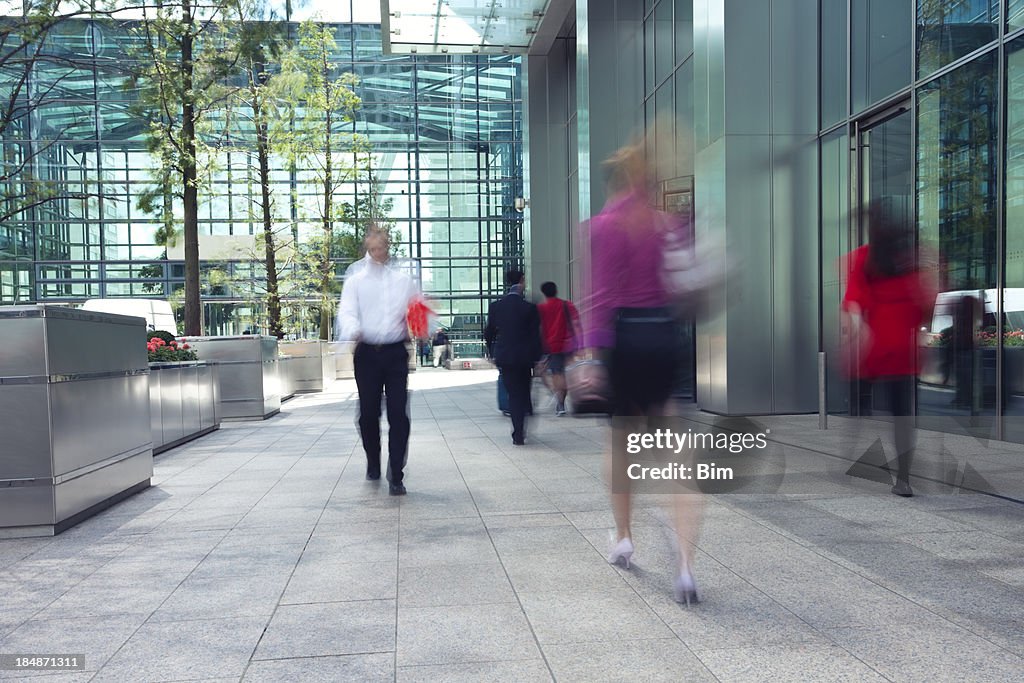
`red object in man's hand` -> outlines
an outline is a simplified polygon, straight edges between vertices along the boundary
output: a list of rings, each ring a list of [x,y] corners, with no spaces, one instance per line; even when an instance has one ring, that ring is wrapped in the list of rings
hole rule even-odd
[[[418,298],[411,302],[407,311],[407,321],[411,336],[414,338],[422,339],[427,337],[429,332],[429,322],[430,316],[434,315],[434,311],[428,307],[423,299]]]

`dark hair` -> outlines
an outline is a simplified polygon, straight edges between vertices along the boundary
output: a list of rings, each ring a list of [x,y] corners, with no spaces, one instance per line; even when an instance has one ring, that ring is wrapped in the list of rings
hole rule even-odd
[[[524,277],[524,273],[520,270],[512,269],[507,272],[506,277],[506,284],[510,286],[517,285],[522,281]]]
[[[548,281],[542,284],[540,288],[542,293],[548,298],[552,298],[557,296],[557,286],[554,282]]]
[[[885,278],[902,275],[912,271],[916,267],[915,260],[914,237],[912,228],[902,211],[898,212],[887,202],[876,200],[868,208],[868,228],[869,244],[867,266],[867,276]]]

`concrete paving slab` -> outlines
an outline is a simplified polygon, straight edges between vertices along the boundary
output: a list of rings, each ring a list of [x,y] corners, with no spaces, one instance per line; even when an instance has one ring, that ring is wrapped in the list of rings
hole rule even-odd
[[[670,591],[677,560],[669,540],[673,495],[637,495],[632,530],[637,549],[631,570],[609,566],[605,559],[612,520],[601,477],[608,423],[595,418],[536,416],[525,449],[510,445],[507,420],[493,409],[494,372],[454,373],[438,370],[416,375],[406,497],[388,497],[385,484],[364,482],[365,462],[354,424],[353,383],[337,382],[326,394],[301,396],[287,403],[279,416],[258,424],[236,423],[157,458],[154,486],[55,538],[0,542],[0,637],[22,648],[48,637],[71,637],[67,624],[90,625],[66,645],[90,649],[97,672],[32,675],[37,680],[255,680],[521,681],[578,680],[647,680],[947,680],[1009,680],[1024,655],[1024,531],[1024,505],[986,495],[921,486],[915,499],[896,498],[883,485],[845,476],[849,461],[825,452],[871,438],[845,428],[818,433],[814,416],[781,419],[779,437],[792,442],[764,459],[783,483],[776,490],[706,496],[703,527],[692,538],[701,604],[676,605]],[[953,441],[1011,480],[1023,471],[1014,448],[988,450],[973,437],[925,438],[923,445],[950,448]]]

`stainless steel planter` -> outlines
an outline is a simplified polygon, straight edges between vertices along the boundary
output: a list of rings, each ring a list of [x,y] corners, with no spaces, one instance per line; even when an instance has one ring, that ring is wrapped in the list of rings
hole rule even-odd
[[[354,378],[354,351],[356,344],[353,342],[346,341],[342,342],[332,342],[330,354],[334,355],[335,363],[335,377],[338,379],[350,379]],[[406,347],[409,357],[409,361],[408,366],[410,371],[415,371],[417,367],[417,356],[414,342],[407,342]]]
[[[0,462],[0,537],[54,535],[123,498],[149,486],[153,470],[145,320],[140,318],[37,305],[0,308],[0,417],[0,431],[3,435]]]
[[[219,366],[203,361],[177,363],[151,363],[149,382],[151,427],[154,454],[162,452],[219,428],[221,420],[218,374]]]
[[[278,369],[279,383],[281,395],[281,403],[294,397],[296,392],[295,388],[293,360],[290,356],[279,356],[278,361]]]
[[[278,368],[278,340],[273,336],[243,335],[216,337],[184,337],[185,341],[195,348],[199,357],[205,361],[217,363],[221,402],[222,420],[257,420],[271,417],[280,411],[281,395]]]
[[[291,382],[295,393],[306,393],[323,391],[327,385],[335,379],[335,358],[330,353],[328,342],[321,340],[309,340],[305,341],[292,341],[280,342],[279,346],[282,356],[289,358]]]
[[[332,342],[334,351],[335,363],[335,375],[336,379],[350,379],[354,378],[354,356],[353,356],[355,344],[348,341]]]

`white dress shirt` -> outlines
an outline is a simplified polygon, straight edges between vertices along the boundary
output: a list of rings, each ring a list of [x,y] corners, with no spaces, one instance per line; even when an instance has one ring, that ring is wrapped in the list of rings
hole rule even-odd
[[[338,314],[339,340],[357,340],[370,344],[387,344],[406,341],[409,337],[407,315],[409,305],[419,294],[416,284],[409,275],[387,265],[376,262],[367,253],[355,273],[346,278],[342,291]]]

